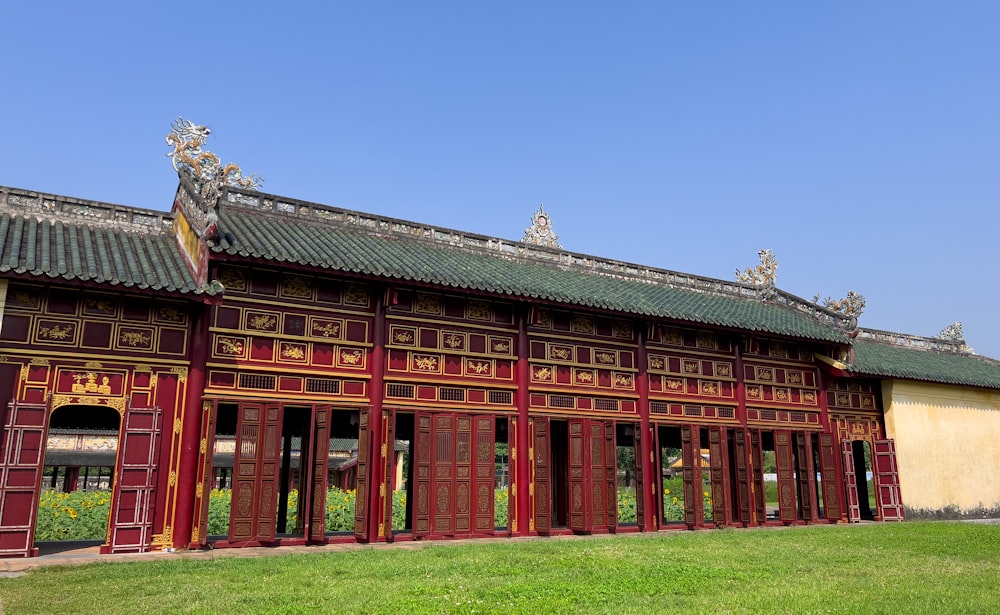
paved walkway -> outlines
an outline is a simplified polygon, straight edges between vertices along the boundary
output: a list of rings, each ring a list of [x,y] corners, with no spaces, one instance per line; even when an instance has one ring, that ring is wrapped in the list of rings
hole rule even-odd
[[[12,577],[19,576],[32,569],[41,567],[78,565],[99,562],[125,562],[182,558],[188,559],[209,560],[226,557],[259,557],[281,555],[346,551],[362,549],[415,549],[436,544],[456,544],[487,541],[508,542],[540,539],[538,537],[498,537],[494,538],[476,538],[441,541],[403,541],[392,543],[343,543],[323,545],[263,547],[251,547],[224,549],[157,551],[141,553],[101,554],[99,543],[91,541],[87,542],[41,543],[39,556],[31,558],[10,558],[0,559],[0,577]],[[587,536],[541,537],[545,540],[567,538],[590,538]]]

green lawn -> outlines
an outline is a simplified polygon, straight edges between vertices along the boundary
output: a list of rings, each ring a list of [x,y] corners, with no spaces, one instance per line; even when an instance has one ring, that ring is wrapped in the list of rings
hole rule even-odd
[[[914,523],[641,534],[581,539],[555,539],[464,544],[434,543],[417,548],[375,547],[302,555],[249,558],[228,557],[202,561],[167,555],[160,561],[37,569],[20,578],[0,579],[0,611],[5,615],[24,613],[181,613],[298,613],[311,612],[382,613],[499,613],[596,612],[619,613],[697,612],[973,613],[1000,612],[1000,525]]]

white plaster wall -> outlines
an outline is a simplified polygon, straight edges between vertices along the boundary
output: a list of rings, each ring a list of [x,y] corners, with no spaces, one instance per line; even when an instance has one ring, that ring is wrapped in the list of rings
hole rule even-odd
[[[895,439],[902,500],[907,509],[926,512],[945,511],[969,514],[1000,511],[1000,392],[944,385],[899,381],[884,381],[883,386],[883,400],[887,435]]]

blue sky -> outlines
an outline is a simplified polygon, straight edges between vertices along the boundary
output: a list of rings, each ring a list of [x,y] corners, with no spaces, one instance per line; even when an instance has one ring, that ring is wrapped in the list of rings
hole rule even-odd
[[[4,3],[0,8],[2,28],[0,185],[167,210],[177,183],[163,139],[176,115],[212,127],[208,149],[266,178],[266,192],[518,240],[543,202],[566,249],[724,279],[755,263],[760,247],[776,251],[779,287],[804,297],[841,297],[853,288],[868,298],[861,326],[932,336],[954,320],[964,321],[966,341],[980,353],[1000,358],[1000,328],[997,324],[1000,198],[1000,3],[996,2],[673,2],[502,2],[154,3]]]

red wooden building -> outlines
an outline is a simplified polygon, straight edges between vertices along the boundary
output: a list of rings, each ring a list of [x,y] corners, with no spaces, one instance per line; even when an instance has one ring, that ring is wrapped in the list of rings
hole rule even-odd
[[[723,281],[329,207],[226,185],[211,197],[183,171],[170,214],[0,187],[0,407],[0,557],[35,554],[34,526],[49,429],[84,428],[119,430],[106,552],[353,540],[382,541],[479,536],[606,532],[902,519],[903,509],[892,439],[886,438],[880,370],[857,364],[855,350],[883,342],[858,337],[855,320],[767,285]],[[355,522],[352,535],[325,531],[330,438],[358,440]],[[236,437],[229,535],[209,537],[207,512],[216,436]],[[631,449],[637,509],[635,523],[618,523],[619,452]],[[682,455],[683,519],[667,518],[664,473],[672,450]],[[498,528],[494,518],[495,458],[506,444],[508,523]],[[778,506],[769,509],[764,475],[773,458]],[[407,492],[403,525],[393,528],[393,491]],[[298,492],[296,523],[287,522],[290,490]],[[875,506],[869,506],[866,472],[872,472]],[[394,450],[400,441],[406,449],[405,473]],[[543,235],[552,230],[545,217],[533,229]],[[299,456],[293,477],[290,460],[293,439]]]

